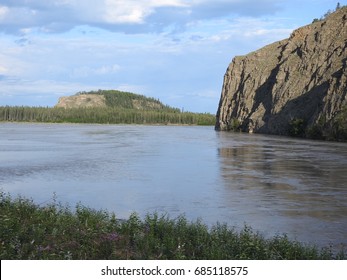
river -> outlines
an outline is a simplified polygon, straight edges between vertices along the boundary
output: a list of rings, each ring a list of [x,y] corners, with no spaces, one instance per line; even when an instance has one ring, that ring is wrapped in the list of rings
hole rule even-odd
[[[347,143],[313,141],[274,136],[255,135],[214,131],[213,127],[183,126],[90,125],[54,124],[0,123],[0,190],[15,196],[20,195],[33,199],[35,203],[42,205],[56,200],[73,208],[77,203],[93,208],[115,212],[118,218],[126,218],[135,211],[142,217],[148,213],[168,214],[171,219],[183,214],[190,220],[200,219],[210,226],[217,222],[226,223],[231,227],[241,228],[246,224],[267,237],[285,233],[292,239],[322,246],[347,244]]]

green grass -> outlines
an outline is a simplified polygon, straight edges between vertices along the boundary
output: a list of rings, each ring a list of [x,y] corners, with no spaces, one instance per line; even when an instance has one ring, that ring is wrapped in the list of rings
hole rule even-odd
[[[147,215],[144,219],[140,219],[138,215],[134,213],[126,220],[120,220],[116,218],[115,214],[104,211],[97,211],[78,204],[73,211],[55,202],[45,206],[36,205],[30,200],[21,197],[13,199],[10,195],[0,192],[0,259],[7,259],[111,259],[238,259],[275,259],[279,260],[288,259],[346,259],[345,250],[334,254],[331,248],[320,248],[289,240],[286,235],[278,236],[267,239],[247,226],[240,231],[218,223],[210,229],[200,221],[190,222],[183,216],[174,219],[156,214]]]

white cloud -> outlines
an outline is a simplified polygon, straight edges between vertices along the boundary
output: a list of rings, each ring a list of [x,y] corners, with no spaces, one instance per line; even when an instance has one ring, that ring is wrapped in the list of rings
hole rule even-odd
[[[0,19],[2,23],[0,30],[9,33],[19,33],[23,30],[29,30],[36,29],[42,32],[64,32],[77,26],[84,25],[95,26],[118,32],[135,33],[161,32],[170,27],[175,26],[175,31],[182,31],[188,23],[196,21],[228,16],[237,14],[242,15],[260,16],[266,14],[271,14],[278,10],[278,3],[282,1],[266,0],[247,0],[243,1],[235,0],[217,0],[213,1],[201,0],[190,1],[186,0],[150,0],[146,1],[136,0],[72,0],[68,1],[64,0],[47,1],[37,0],[26,1],[22,0],[2,0],[3,3],[0,7]]]
[[[0,53],[0,59],[1,63],[0,68],[0,74],[12,76],[20,76],[28,72],[31,67],[30,63],[28,63],[24,61],[20,58],[19,52],[18,52],[14,50],[10,50],[4,53]],[[1,47],[0,50],[1,52]]]
[[[148,90],[146,86],[142,85],[123,84],[122,84],[117,86],[116,85],[115,89],[120,91],[129,92],[137,93],[142,94],[146,94]]]
[[[81,78],[92,77],[96,75],[105,75],[117,73],[121,68],[119,65],[115,64],[113,65],[106,65],[94,68],[87,66],[81,66],[74,69],[72,71],[71,77],[74,78]]]
[[[103,89],[114,89],[138,93],[145,94],[146,88],[145,86],[128,84],[114,85],[110,84],[106,85],[94,83],[89,84],[74,82],[67,82],[44,79],[24,79],[13,77],[7,77],[2,78],[0,74],[0,106],[7,105],[17,105],[40,106],[54,106],[58,101],[59,97],[72,95],[81,91],[89,91]]]
[[[6,18],[4,17],[8,14],[9,10],[8,7],[4,6],[0,6],[0,20]]]
[[[165,7],[184,7],[188,6],[179,1],[173,0],[163,1],[165,0],[155,0],[143,2],[144,1],[130,0],[105,0],[105,13],[103,17],[107,23],[113,23],[117,24],[122,23],[131,23],[140,24],[145,22],[145,18],[154,13],[156,8]]]
[[[183,49],[186,51],[188,46],[192,49],[198,50],[207,49],[216,49],[217,44],[219,48],[217,51],[224,51],[223,47],[231,49],[242,49],[246,43],[251,48],[257,48],[269,43],[284,39],[284,38],[288,37],[293,30],[293,28],[285,28],[285,20],[280,18],[272,18],[272,20],[260,18],[244,17],[240,17],[233,19],[211,19],[207,21],[200,20],[188,25],[184,33],[176,34],[177,39],[176,49]],[[249,50],[248,47],[245,51]]]
[[[5,67],[1,65],[0,66],[0,75],[3,75],[7,73],[8,71],[9,70]]]
[[[55,105],[61,96],[72,95],[80,91],[86,91],[97,90],[101,88],[100,85],[87,85],[83,83],[57,81],[53,80],[39,79],[34,80],[28,79],[24,79],[13,77],[6,77],[0,81],[0,105],[18,105],[41,106],[51,106]]]
[[[50,101],[45,104],[54,105],[58,96],[74,94],[79,91],[99,89],[115,89],[144,94],[158,98],[165,103],[190,110],[215,112],[220,92],[224,73],[233,56],[247,53],[274,41],[282,39],[288,36],[297,23],[297,19],[287,19],[294,13],[276,14],[283,0],[150,0],[146,1],[134,0],[1,0],[0,11],[0,105],[6,104],[3,96],[13,93],[16,104],[37,105],[36,96]]]
[[[73,88],[78,88],[83,87],[83,85],[70,83],[58,82],[51,80],[35,80],[23,79],[12,77],[8,77],[0,82],[1,86],[0,94],[4,95],[5,94],[10,94],[14,96],[28,95],[35,94],[48,94],[56,96],[66,93],[72,93]]]

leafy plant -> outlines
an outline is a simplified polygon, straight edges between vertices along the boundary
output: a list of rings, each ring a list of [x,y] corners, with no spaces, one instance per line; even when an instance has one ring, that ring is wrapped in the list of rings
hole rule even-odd
[[[228,130],[233,131],[240,131],[241,125],[240,121],[236,118],[232,118],[228,124]]]
[[[305,135],[306,121],[300,118],[293,118],[289,123],[290,128],[289,129],[289,135],[296,137],[302,137]]]
[[[97,211],[81,205],[77,205],[74,211],[55,202],[44,206],[35,205],[33,201],[19,197],[13,200],[10,195],[0,192],[0,259],[141,259],[345,259],[346,255],[343,249],[334,254],[331,247],[319,248],[289,240],[286,235],[266,239],[259,233],[253,231],[251,227],[247,226],[239,232],[225,224],[217,224],[210,229],[200,220],[193,222],[188,221],[184,216],[180,216],[175,219],[170,219],[167,215],[149,214],[142,220],[135,212],[126,220],[116,219],[116,214],[103,211]]]

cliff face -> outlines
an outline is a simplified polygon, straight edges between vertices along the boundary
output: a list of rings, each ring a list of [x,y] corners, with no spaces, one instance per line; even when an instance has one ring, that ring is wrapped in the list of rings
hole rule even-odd
[[[248,132],[253,132],[284,135],[288,135],[295,120],[300,120],[303,127],[306,130],[322,123],[327,124],[333,121],[347,103],[347,7],[343,7],[323,20],[315,22],[294,31],[289,38],[272,44],[245,56],[235,57],[229,66],[224,77],[224,82],[217,115],[216,130],[229,130],[236,129]]]

